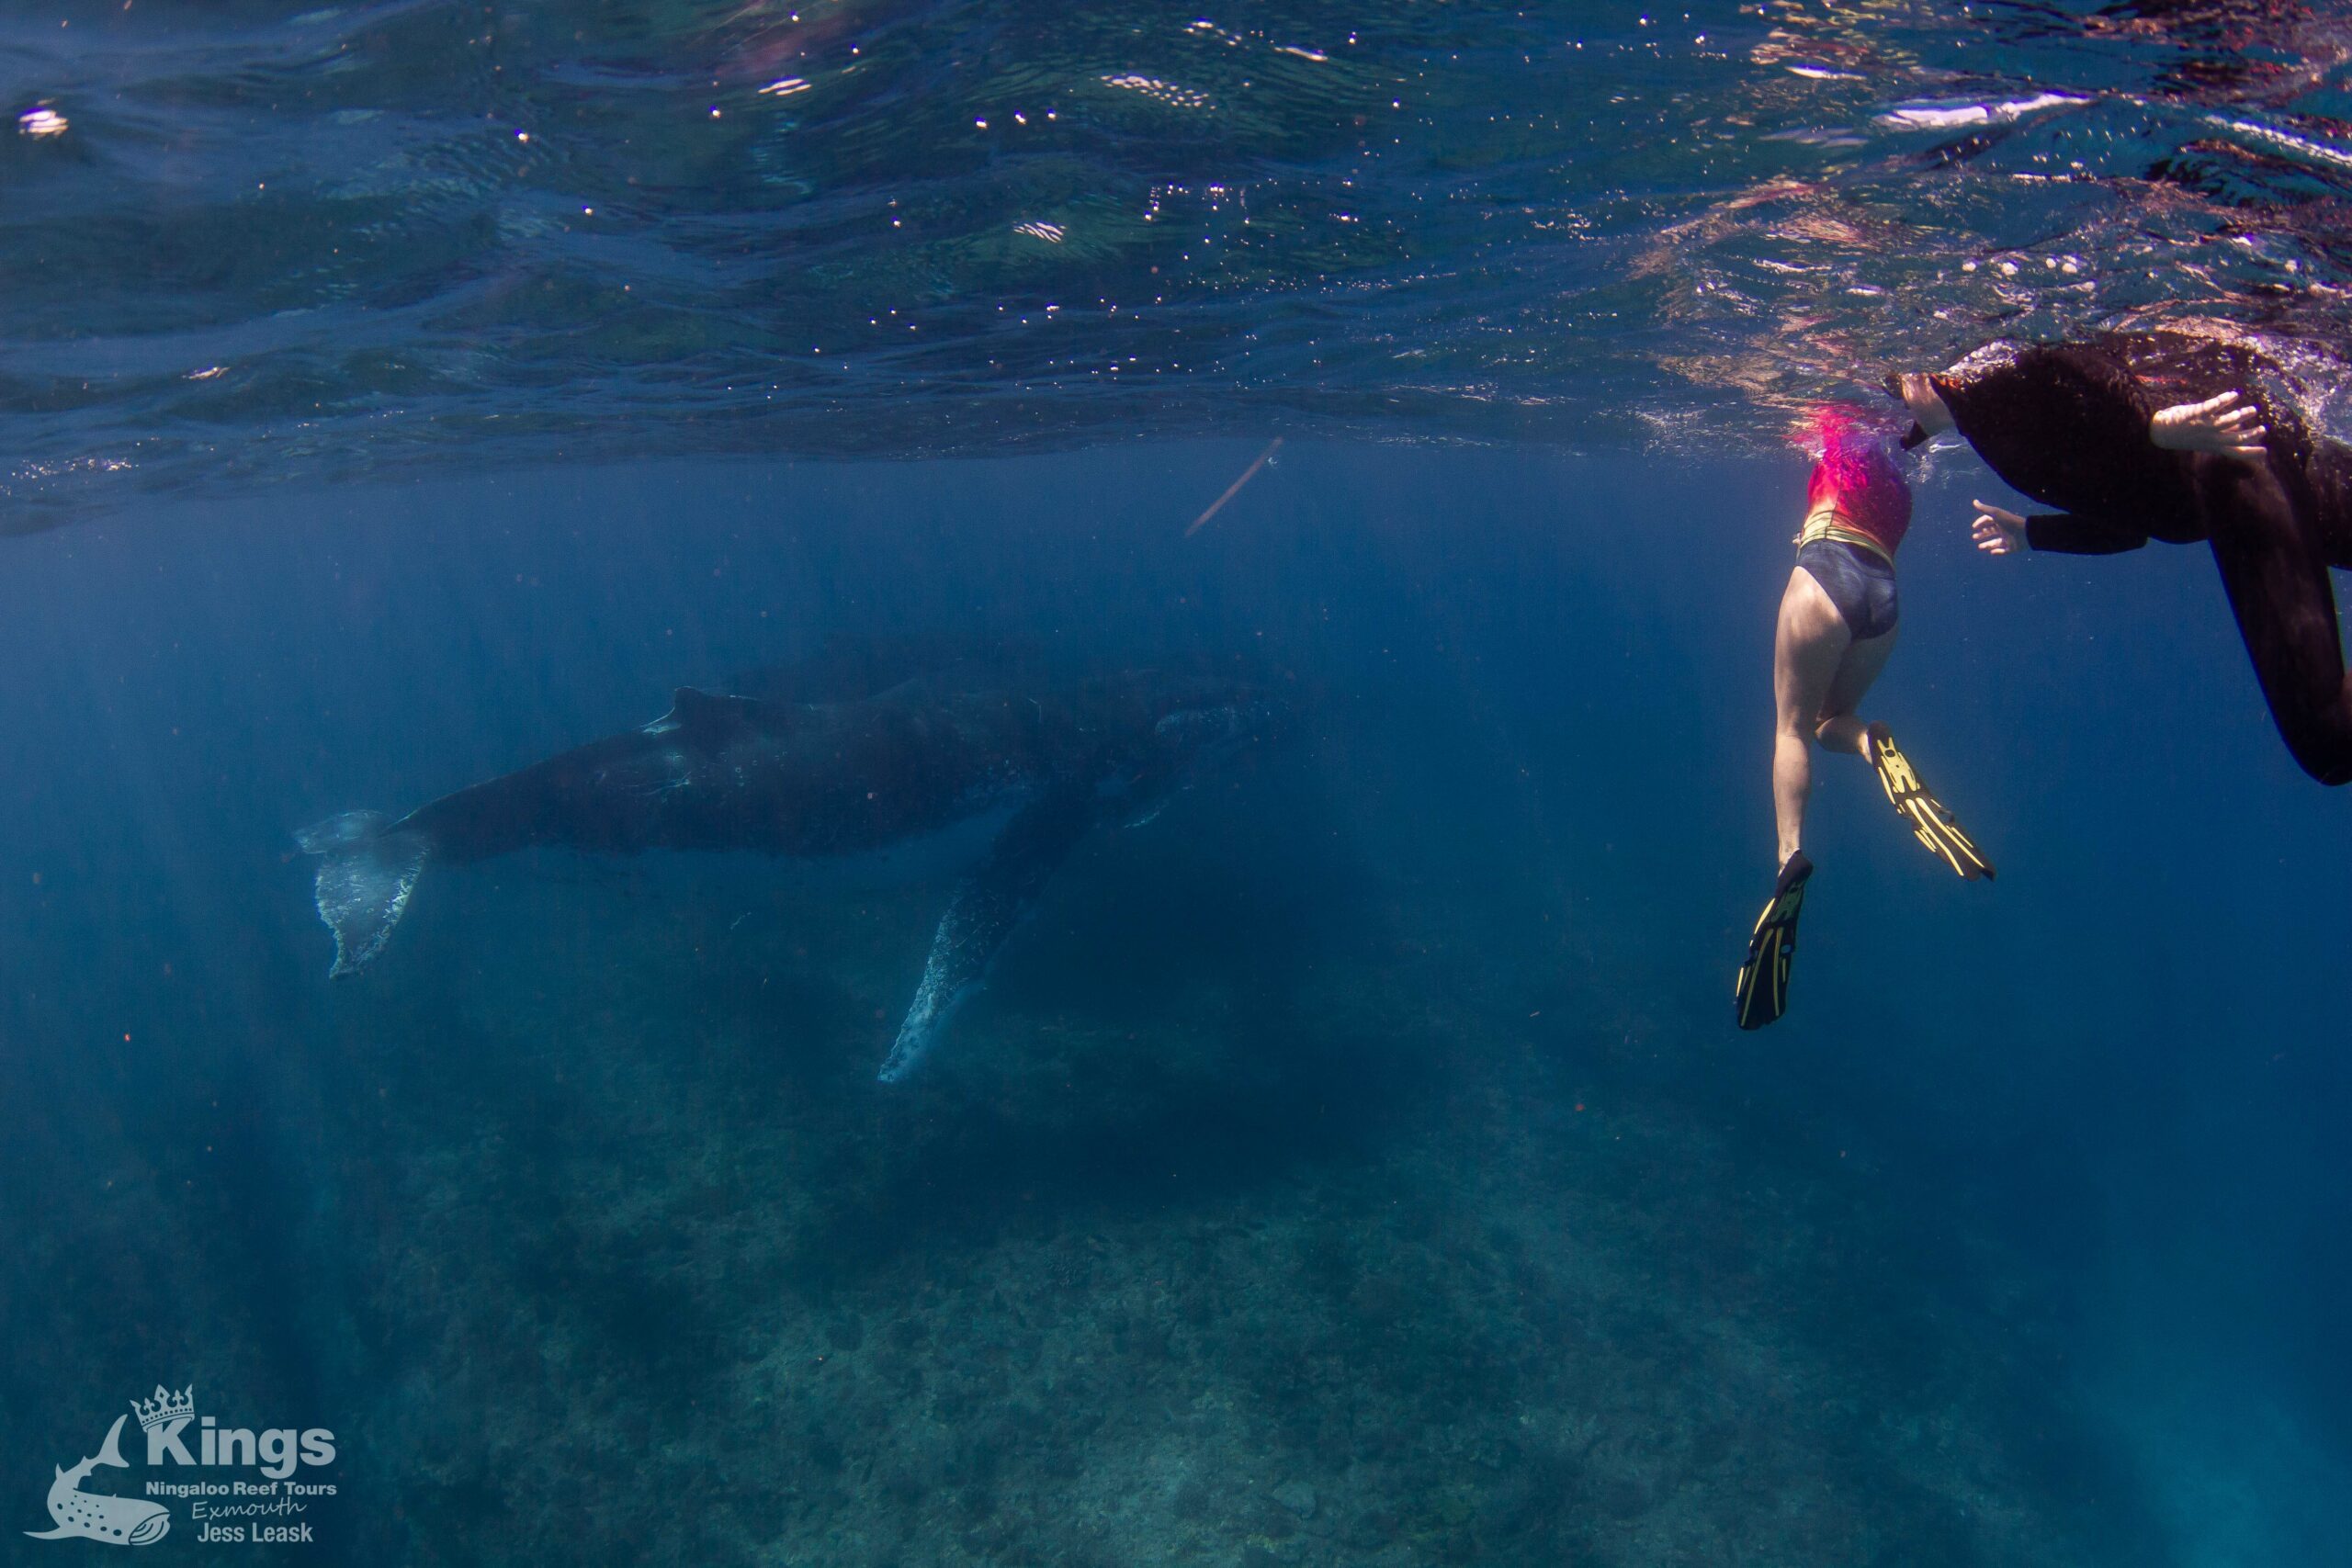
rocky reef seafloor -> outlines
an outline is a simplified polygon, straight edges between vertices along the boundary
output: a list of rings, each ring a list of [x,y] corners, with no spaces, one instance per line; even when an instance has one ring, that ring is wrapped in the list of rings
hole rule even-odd
[[[336,999],[351,1119],[336,1184],[360,1370],[352,1508],[401,1561],[808,1564],[2066,1563],[2116,1561],[2129,1506],[2058,1405],[2032,1295],[1977,1242],[1916,1236],[1850,1161],[1610,1071],[1607,1024],[1566,938],[1551,937],[1551,975],[1527,992],[1476,926],[1494,913],[1476,889],[1393,883],[1332,890],[1194,862],[1181,834],[1084,855],[927,1073],[896,1091],[870,1081],[918,964],[938,890],[842,895],[724,868],[595,870],[528,861],[447,879],[421,896],[405,951]]]

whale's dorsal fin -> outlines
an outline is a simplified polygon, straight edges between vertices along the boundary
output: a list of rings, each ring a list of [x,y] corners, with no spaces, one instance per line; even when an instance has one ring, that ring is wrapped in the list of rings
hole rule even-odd
[[[753,715],[770,710],[771,705],[745,697],[707,693],[693,687],[682,686],[674,689],[671,711],[645,728],[647,734],[682,733],[691,739],[715,740],[722,738]]]
[[[119,1437],[127,1417],[118,1415],[109,1429],[99,1455],[87,1462],[128,1469],[128,1462],[120,1456]]]

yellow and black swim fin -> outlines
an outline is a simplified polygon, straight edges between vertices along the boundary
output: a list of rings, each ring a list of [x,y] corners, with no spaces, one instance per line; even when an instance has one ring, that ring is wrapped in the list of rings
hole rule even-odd
[[[1792,852],[1781,868],[1771,897],[1758,920],[1736,983],[1736,1020],[1741,1030],[1756,1030],[1777,1021],[1784,1013],[1797,930],[1806,884],[1815,867],[1802,851]]]
[[[1879,723],[1867,726],[1870,758],[1887,796],[1923,844],[1965,880],[1994,879],[1994,866],[1955,820],[1949,809],[1928,790],[1905,755],[1895,746],[1886,727]]]

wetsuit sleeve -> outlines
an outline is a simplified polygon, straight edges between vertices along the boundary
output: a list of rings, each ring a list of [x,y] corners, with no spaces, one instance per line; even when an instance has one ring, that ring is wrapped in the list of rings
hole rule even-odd
[[[2102,516],[2075,513],[2034,514],[2026,519],[2026,537],[2034,551],[2084,555],[2114,554],[2140,548],[2151,538],[2146,529]]]

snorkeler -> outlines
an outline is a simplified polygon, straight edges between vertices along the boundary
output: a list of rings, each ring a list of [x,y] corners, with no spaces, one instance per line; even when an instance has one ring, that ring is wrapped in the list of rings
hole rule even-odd
[[[1888,378],[1917,420],[1905,447],[1954,427],[2011,488],[2064,512],[2026,517],[1978,501],[1973,534],[1985,553],[2110,554],[2142,547],[2151,537],[2169,543],[2209,541],[2256,675],[2281,737],[2301,768],[2324,784],[2352,782],[2352,710],[2329,568],[2352,569],[2352,452],[2316,435],[2292,404],[2265,389],[2285,379],[2277,357],[2226,328],[2201,332],[2180,328],[2161,333],[2104,335],[2081,343],[1987,345],[1942,374]]]
[[[1780,868],[1774,890],[1755,927],[1736,986],[1736,1018],[1741,1029],[1761,1028],[1784,1012],[1798,919],[1813,863],[1800,846],[1811,776],[1811,745],[1859,755],[1872,764],[1888,796],[1922,842],[1963,878],[1992,877],[1995,870],[1924,785],[1883,724],[1863,724],[1855,710],[1893,651],[1898,608],[1894,557],[1909,524],[1912,503],[1906,481],[1885,446],[1835,418],[1823,422],[1823,451],[1808,484],[1808,510],[1778,619],[1773,657],[1777,721],[1772,774]]]

